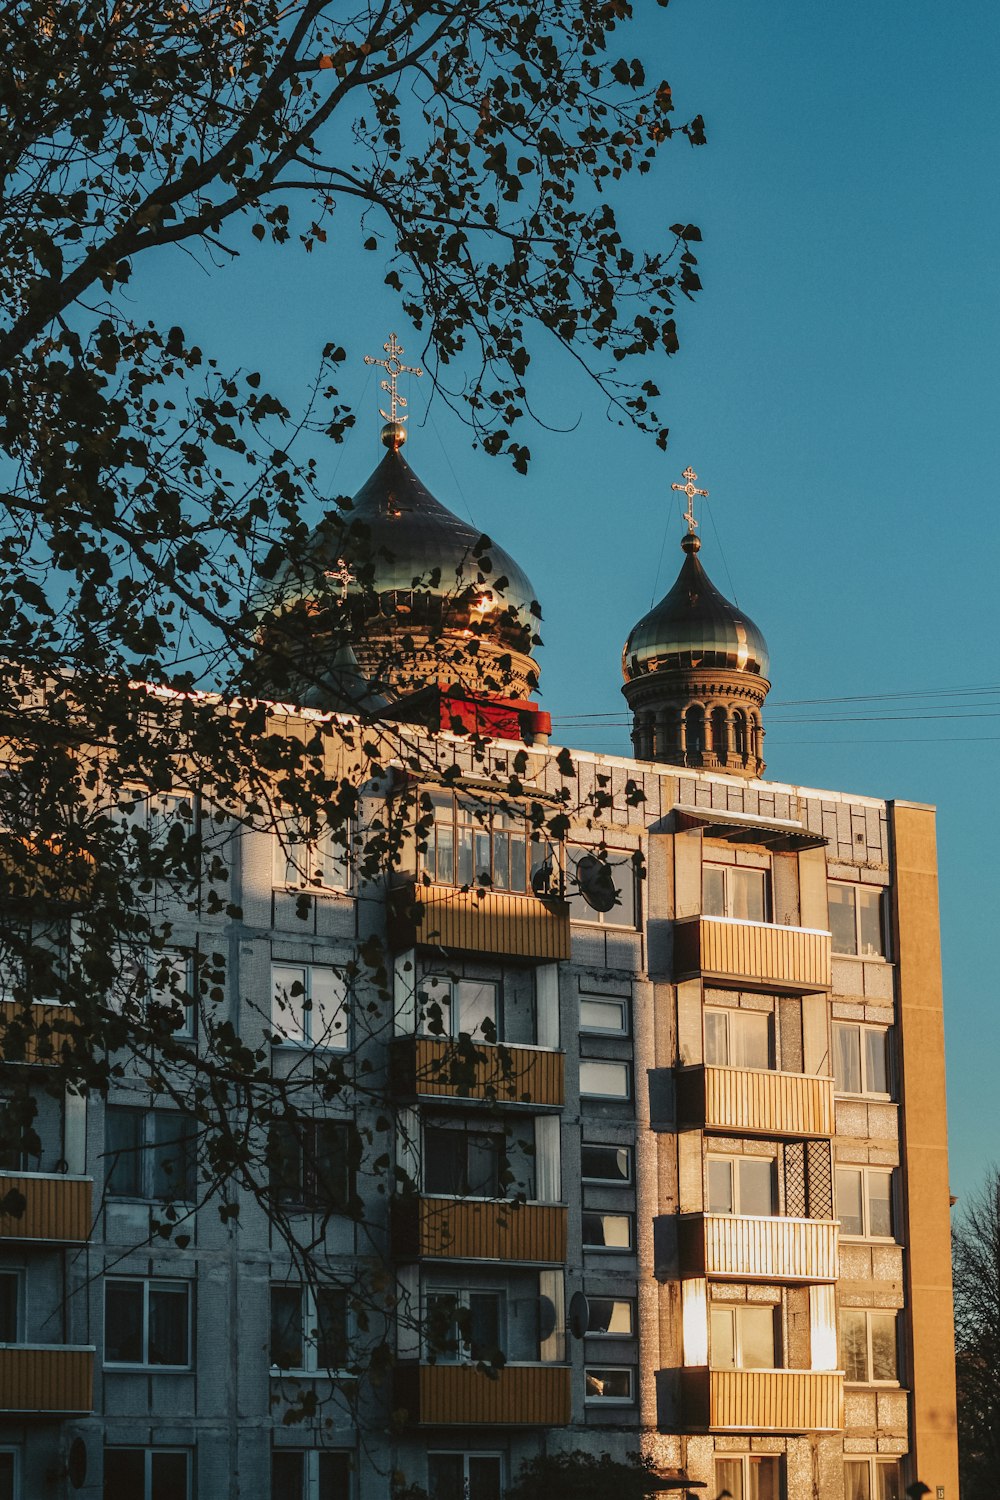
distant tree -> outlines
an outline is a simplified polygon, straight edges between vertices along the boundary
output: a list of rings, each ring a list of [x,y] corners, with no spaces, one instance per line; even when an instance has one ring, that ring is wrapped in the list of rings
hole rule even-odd
[[[606,1452],[600,1455],[571,1451],[540,1456],[524,1462],[517,1476],[506,1492],[506,1500],[605,1500],[612,1494],[619,1500],[643,1500],[660,1489],[657,1471],[651,1459],[636,1454],[623,1461],[614,1459]]]
[[[964,1500],[993,1500],[1000,1474],[1000,1169],[992,1165],[982,1187],[959,1209],[953,1229],[953,1256],[960,1476]]]

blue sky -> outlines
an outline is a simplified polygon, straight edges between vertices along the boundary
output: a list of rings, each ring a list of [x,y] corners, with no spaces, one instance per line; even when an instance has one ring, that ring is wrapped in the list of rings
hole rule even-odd
[[[703,294],[681,313],[681,353],[656,370],[672,435],[667,456],[641,435],[609,424],[603,401],[556,351],[534,344],[543,417],[566,432],[528,431],[534,461],[527,479],[471,449],[467,430],[421,387],[411,387],[409,459],[436,496],[511,550],[533,580],[544,610],[543,700],[565,742],[615,754],[628,751],[619,657],[628,629],[670,585],[681,561],[679,509],[668,485],[691,463],[710,492],[702,558],[715,583],[749,612],[769,639],[773,680],[766,746],[769,777],[938,804],[953,1190],[965,1196],[1000,1152],[1000,1108],[995,1080],[1000,1033],[994,954],[1000,678],[996,657],[997,498],[1000,317],[997,76],[1000,72],[1000,9],[993,0],[845,0],[824,7],[795,0],[673,0],[668,12],[638,0],[640,19],[627,46],[672,83],[679,118],[704,113],[710,145],[697,151],[677,139],[655,173],[617,206],[637,235],[658,244],[677,219],[701,226]],[[304,390],[327,338],[347,348],[341,393],[360,406],[359,428],[344,447],[316,449],[330,494],[356,491],[379,457],[376,383],[361,361],[396,328],[410,358],[421,350],[382,283],[378,257],[361,254],[347,225],[321,252],[247,246],[234,266],[210,274],[179,252],[149,263],[132,288],[136,304],[168,317],[228,362],[256,368],[291,402]],[[790,701],[866,695],[881,701],[808,710],[839,722],[794,722]],[[905,716],[888,723],[883,695],[991,687],[994,693],[893,699]],[[568,721],[581,714],[608,715],[583,728]]]

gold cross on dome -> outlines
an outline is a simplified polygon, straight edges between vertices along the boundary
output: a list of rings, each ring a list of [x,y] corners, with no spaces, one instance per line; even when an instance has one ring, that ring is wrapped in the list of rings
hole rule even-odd
[[[366,355],[363,362],[367,365],[376,365],[385,369],[389,378],[380,380],[381,389],[390,395],[390,411],[386,412],[380,408],[380,414],[384,420],[393,424],[397,422],[397,407],[405,408],[407,404],[406,398],[398,393],[397,378],[402,372],[422,377],[424,372],[419,366],[411,367],[402,363],[400,357],[405,351],[398,341],[395,333],[391,333],[389,341],[382,346],[388,358],[382,359]]]
[[[690,466],[682,473],[682,478],[686,481],[684,484],[672,483],[672,490],[684,493],[687,497],[688,505],[683,518],[687,521],[689,533],[694,533],[698,524],[693,512],[694,496],[709,497],[709,491],[702,489],[696,488],[695,483],[698,477],[694,470]]]
[[[325,570],[325,576],[333,580],[339,581],[341,586],[341,601],[346,601],[348,590],[348,585],[355,580],[355,576],[343,558],[337,558],[337,568]]]

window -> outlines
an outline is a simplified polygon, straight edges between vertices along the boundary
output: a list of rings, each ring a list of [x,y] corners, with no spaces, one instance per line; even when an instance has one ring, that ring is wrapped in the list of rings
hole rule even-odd
[[[885,1028],[834,1021],[833,1027],[834,1071],[837,1093],[890,1097],[889,1048],[889,1031]]]
[[[725,1491],[735,1500],[781,1500],[781,1460],[779,1456],[747,1454],[736,1456],[716,1458],[714,1491],[718,1494]]]
[[[427,1294],[425,1334],[428,1354],[434,1355],[439,1362],[491,1362],[502,1350],[505,1341],[504,1304],[503,1293],[494,1290],[448,1289],[441,1288]]]
[[[507,1180],[506,1141],[502,1128],[460,1121],[443,1124],[426,1124],[424,1131],[424,1160],[423,1185],[426,1193],[494,1199],[501,1197]]]
[[[713,1369],[775,1369],[776,1365],[775,1311],[773,1307],[743,1304],[733,1305],[711,1304],[710,1311],[711,1365]]]
[[[829,914],[833,952],[839,955],[870,957],[881,957],[885,955],[885,940],[882,891],[879,887],[830,882],[828,886]]]
[[[192,1201],[196,1195],[196,1132],[192,1122],[181,1112],[108,1105],[105,1118],[106,1194],[111,1197],[160,1201]]]
[[[17,1484],[18,1476],[18,1450],[4,1449],[0,1451],[0,1500],[17,1500],[20,1491]]]
[[[628,1035],[629,1026],[628,1002],[622,998],[607,996],[596,997],[590,996],[580,996],[580,1030],[617,1035]]]
[[[719,1157],[709,1156],[708,1161],[708,1213],[715,1214],[753,1216],[773,1216],[776,1211],[775,1166],[773,1159],[756,1157]]]
[[[0,1344],[16,1344],[21,1342],[23,1300],[22,1273],[18,1271],[0,1271]]]
[[[761,1070],[771,1068],[771,1016],[767,1013],[739,1010],[705,1008],[704,1014],[705,1036],[705,1060],[708,1065]]]
[[[191,1283],[184,1281],[110,1278],[105,1281],[105,1322],[104,1355],[105,1365],[123,1365],[187,1370],[191,1363]]]
[[[627,1404],[633,1401],[633,1380],[634,1370],[630,1367],[594,1367],[588,1366],[585,1370],[585,1398],[587,1403],[608,1403]]]
[[[191,1500],[191,1452],[183,1449],[107,1447],[104,1453],[104,1500]]]
[[[589,1316],[587,1330],[588,1335],[607,1336],[631,1336],[634,1332],[634,1300],[626,1298],[588,1297]]]
[[[596,1097],[627,1099],[630,1097],[630,1071],[628,1063],[590,1060],[580,1060],[580,1094]]]
[[[894,1234],[892,1175],[890,1170],[856,1167],[838,1167],[836,1171],[836,1188],[837,1210],[842,1233],[847,1236],[891,1239]]]
[[[421,982],[418,998],[418,1030],[420,1034],[441,1037],[456,1037],[463,1034],[476,1040],[491,1043],[498,1039],[498,987],[497,983],[474,980],[452,980],[439,976],[429,976]]]
[[[271,1469],[271,1500],[350,1500],[352,1457],[349,1452],[332,1450],[276,1449],[272,1452]]]
[[[581,1155],[581,1174],[584,1181],[618,1184],[629,1184],[632,1180],[632,1148],[624,1146],[589,1144],[583,1143]]]
[[[300,1119],[294,1122],[283,1120],[272,1125],[269,1136],[268,1153],[271,1192],[283,1208],[329,1213],[344,1212],[350,1208],[354,1193],[354,1173],[357,1163],[358,1138],[352,1123],[329,1119]]]
[[[501,1500],[502,1488],[502,1457],[498,1454],[467,1453],[455,1452],[438,1453],[430,1452],[428,1456],[428,1486],[431,1500]]]
[[[629,1214],[584,1211],[582,1215],[582,1240],[585,1248],[613,1251],[630,1251],[633,1243],[633,1216]]]
[[[281,1041],[341,1050],[350,1046],[345,980],[338,970],[330,966],[279,964],[272,965],[272,1024]]]
[[[765,923],[768,919],[768,871],[758,868],[706,863],[703,870],[703,907],[705,915],[725,917]]]
[[[195,1039],[197,1016],[195,963],[193,954],[173,947],[147,951],[138,957],[132,952],[121,956],[119,980],[109,996],[111,1003],[126,1013],[146,1020],[154,1030],[170,1032],[177,1039]]]
[[[285,818],[280,832],[274,836],[274,855],[273,878],[275,887],[286,887],[302,890],[322,890],[345,891],[350,887],[349,830],[346,822],[335,829],[325,829],[317,834],[306,819]]]
[[[861,1383],[898,1382],[896,1312],[842,1309],[840,1315],[841,1358],[847,1381]]]
[[[501,891],[523,892],[544,895],[558,892],[560,882],[558,851],[548,840],[533,833],[526,809],[435,790],[421,797],[421,820],[432,817],[422,864],[433,882],[456,886],[487,885]]]
[[[903,1492],[898,1461],[865,1458],[845,1460],[845,1500],[903,1500]]]
[[[631,852],[570,845],[567,851],[567,892],[572,920],[635,929],[638,919],[637,864],[638,855]]]
[[[348,1362],[349,1352],[347,1323],[348,1301],[346,1289],[333,1287],[282,1286],[271,1286],[270,1301],[270,1361],[273,1368],[305,1372],[339,1371]]]

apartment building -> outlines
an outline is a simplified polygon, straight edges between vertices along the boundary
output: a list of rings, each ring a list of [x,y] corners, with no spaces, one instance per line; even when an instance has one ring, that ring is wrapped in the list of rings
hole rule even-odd
[[[76,1495],[118,1500],[385,1500],[416,1485],[437,1500],[498,1500],[525,1458],[567,1450],[650,1455],[665,1480],[742,1500],[896,1500],[919,1478],[938,1500],[958,1500],[943,1050],[933,808],[765,780],[762,712],[770,670],[762,632],[710,585],[700,561],[690,494],[684,565],[674,589],[630,634],[624,660],[636,755],[624,759],[552,747],[533,701],[532,589],[514,561],[492,547],[493,593],[473,533],[429,496],[402,458],[400,428],[387,429],[386,457],[357,500],[376,574],[362,585],[343,535],[273,611],[275,634],[337,564],[349,642],[314,609],[270,724],[297,735],[360,715],[378,744],[377,772],[329,735],[330,775],[360,777],[350,843],[234,819],[224,833],[229,900],[217,911],[177,906],[156,981],[193,1056],[220,1017],[304,1103],[310,1126],[269,1135],[269,1195],[205,1184],[195,1122],[149,1080],[148,1059],[123,1057],[105,1097],[46,1089],[46,1046],[33,1040],[9,1070],[32,1079],[39,1151],[3,1165],[0,1228],[0,1500]],[[200,790],[187,785],[170,795],[138,793],[136,818],[199,821]],[[375,874],[351,853],[391,826],[397,860]],[[282,1224],[323,1270],[305,1276]],[[322,1087],[334,1063],[350,1087]],[[455,646],[445,679],[440,639]]]

